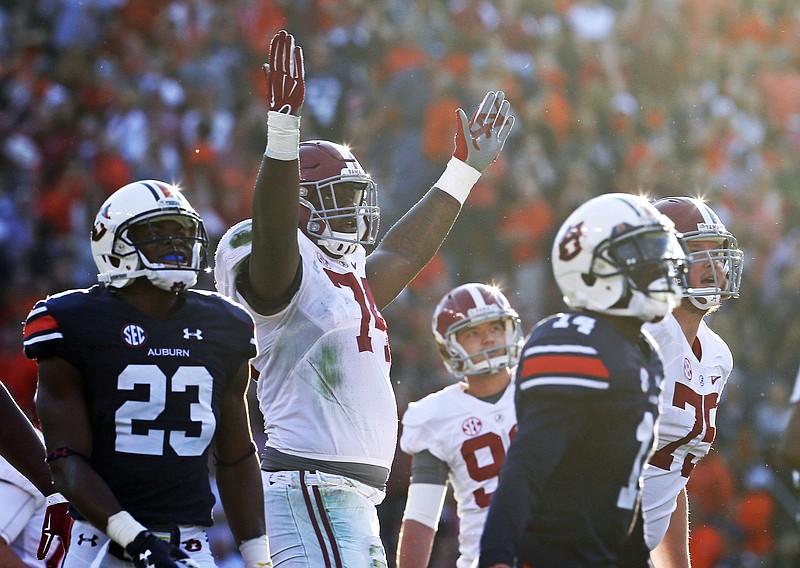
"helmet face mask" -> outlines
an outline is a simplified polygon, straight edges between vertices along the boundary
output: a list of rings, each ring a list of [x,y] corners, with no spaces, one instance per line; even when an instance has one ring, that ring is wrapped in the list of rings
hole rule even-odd
[[[723,299],[739,297],[739,293],[744,265],[744,253],[738,246],[737,240],[726,228],[713,209],[699,199],[687,197],[668,197],[656,201],[653,206],[673,221],[686,251],[686,259],[689,269],[687,295],[689,302],[700,310],[708,310],[719,306]]]
[[[92,232],[92,253],[99,270],[98,280],[113,288],[122,288],[129,285],[137,278],[144,276],[156,287],[169,291],[178,292],[195,284],[200,271],[205,268],[207,237],[202,220],[176,187],[159,181],[147,180],[128,184],[110,196],[97,214]]]
[[[595,257],[590,273],[600,277],[623,275],[629,288],[646,294],[671,293],[672,288],[670,282],[678,277],[678,272],[674,263],[661,261],[665,258],[670,258],[676,255],[675,244],[669,235],[660,230],[653,230],[647,227],[627,231],[625,235],[619,235],[600,244],[595,251]],[[601,264],[605,267],[613,267],[611,272],[605,272],[597,265]]]
[[[432,329],[438,350],[448,371],[456,377],[493,374],[516,365],[519,359],[523,341],[520,318],[499,289],[482,284],[470,283],[457,287],[443,297],[434,311],[432,322]],[[458,340],[459,333],[467,328],[489,322],[499,322],[504,330],[504,342],[470,353]]]
[[[300,228],[319,246],[335,257],[353,253],[358,245],[370,245],[375,244],[379,227],[379,208],[377,204],[377,186],[347,147],[331,142],[317,140],[300,143],[300,160],[301,176],[300,193],[301,203],[311,210],[308,220],[301,218]]]
[[[552,257],[554,274],[568,306],[612,315],[633,317],[646,321],[653,321],[664,317],[678,304],[686,287],[685,253],[669,220],[658,212],[643,198],[625,194],[604,194],[588,201],[575,210],[563,224],[555,239]]]

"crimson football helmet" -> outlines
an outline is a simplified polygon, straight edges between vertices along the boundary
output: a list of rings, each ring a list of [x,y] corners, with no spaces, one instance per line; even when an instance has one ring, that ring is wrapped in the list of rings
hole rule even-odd
[[[523,341],[520,319],[516,311],[512,309],[507,299],[498,288],[478,283],[469,283],[456,287],[443,297],[434,311],[432,322],[432,328],[437,347],[446,367],[455,377],[463,377],[469,375],[490,374],[517,365]],[[499,320],[505,324],[505,344],[492,347],[470,355],[456,339],[457,332],[467,327],[494,320]]]
[[[687,290],[688,299],[697,309],[706,310],[718,306],[723,298],[735,298],[739,296],[744,260],[744,253],[738,246],[737,240],[727,229],[713,209],[700,199],[689,197],[666,197],[653,202],[654,207],[672,220],[687,251],[687,265],[709,266],[714,262],[719,270],[711,270],[706,279],[697,287],[690,286]],[[718,248],[694,251],[689,250],[692,241],[715,242]]]
[[[319,246],[334,256],[341,256],[354,252],[358,244],[370,245],[375,243],[379,226],[379,213],[376,184],[347,147],[324,140],[313,140],[300,143],[299,153],[300,171],[300,193],[302,206],[309,211],[301,215],[300,229]],[[348,199],[343,189],[347,187],[354,193],[352,199]],[[353,230],[341,230],[342,224],[348,223]]]
[[[202,220],[176,186],[155,180],[144,180],[128,184],[114,192],[101,207],[96,217],[91,235],[91,252],[99,271],[98,280],[113,288],[121,288],[130,284],[138,277],[145,276],[157,287],[170,291],[180,291],[195,284],[200,271],[205,268],[206,250],[208,240]],[[149,237],[135,242],[130,235],[131,227],[163,220],[177,221],[183,228],[183,234],[165,237],[151,231]],[[171,245],[157,262],[150,262],[139,248],[143,244],[164,240]],[[188,259],[183,244],[188,243],[191,252]]]
[[[671,220],[660,213],[645,198],[621,193],[612,193],[598,196],[582,204],[564,221],[555,238],[551,256],[554,275],[568,306],[618,316],[636,317],[644,321],[653,321],[663,318],[679,303],[686,286],[685,256]]]

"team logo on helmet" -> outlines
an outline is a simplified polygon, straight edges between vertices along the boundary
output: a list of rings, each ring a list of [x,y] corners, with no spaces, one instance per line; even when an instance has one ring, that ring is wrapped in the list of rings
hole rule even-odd
[[[103,238],[107,231],[107,229],[103,223],[96,223],[92,230],[91,237],[92,241],[97,242]]]
[[[584,222],[582,221],[575,225],[571,226],[559,243],[559,258],[565,262],[573,259],[582,251],[581,238],[583,235],[583,228]]]

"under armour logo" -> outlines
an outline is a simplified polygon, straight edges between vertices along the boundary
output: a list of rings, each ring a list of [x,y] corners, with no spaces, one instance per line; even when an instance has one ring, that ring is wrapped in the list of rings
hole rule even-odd
[[[78,535],[78,545],[83,546],[85,542],[90,544],[88,546],[94,547],[98,545],[97,540],[99,535],[93,534],[90,538],[86,538],[83,532]]]
[[[141,561],[145,561],[145,566],[150,566],[151,564],[149,560],[149,558],[152,554],[151,550],[148,549],[141,553],[140,552],[139,559]]]
[[[187,339],[194,338],[198,340],[202,340],[203,338],[201,329],[198,329],[194,332],[190,332],[189,328],[184,328],[183,332],[184,336],[183,335],[184,339]]]

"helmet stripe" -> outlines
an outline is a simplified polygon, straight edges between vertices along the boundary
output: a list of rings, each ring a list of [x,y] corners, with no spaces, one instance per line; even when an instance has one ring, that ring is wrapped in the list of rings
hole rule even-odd
[[[158,201],[162,198],[161,197],[156,189],[151,184],[142,182],[142,185],[149,189],[155,200]]]
[[[716,216],[708,205],[698,199],[695,202],[697,208],[701,214],[703,219],[703,222],[707,224],[716,224],[720,222],[715,218]]]
[[[644,217],[642,208],[638,207],[630,201],[624,198],[617,197],[617,199],[630,209],[639,217]]]
[[[164,183],[158,181],[154,183],[163,193],[165,197],[170,198],[175,197],[172,190],[172,185]]]
[[[473,286],[466,286],[465,289],[471,297],[475,307],[482,307],[486,305],[486,302],[481,292],[477,287]]]

